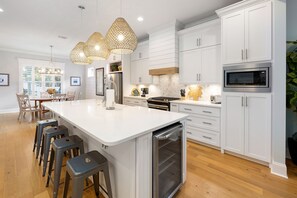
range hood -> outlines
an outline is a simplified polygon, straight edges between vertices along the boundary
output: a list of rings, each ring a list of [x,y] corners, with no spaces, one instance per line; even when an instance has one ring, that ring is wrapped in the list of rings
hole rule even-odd
[[[161,26],[152,30],[149,34],[149,74],[155,76],[165,75],[179,73],[178,62],[178,37],[177,32],[184,26],[175,19],[174,21],[164,26]]]

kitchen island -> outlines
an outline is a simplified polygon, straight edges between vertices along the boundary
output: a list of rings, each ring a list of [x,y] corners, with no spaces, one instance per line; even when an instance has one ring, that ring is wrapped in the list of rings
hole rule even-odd
[[[122,105],[116,105],[114,110],[106,110],[98,100],[92,100],[69,101],[61,102],[50,102],[42,104],[47,108],[54,113],[60,124],[64,125],[69,128],[69,133],[78,135],[84,140],[84,144],[86,151],[97,150],[109,160],[111,181],[114,198],[152,198],[152,133],[157,130],[178,122],[182,123],[185,129],[185,124],[186,114],[163,111],[141,107],[134,107]],[[183,138],[183,172],[182,177],[185,182],[186,170],[186,138]],[[104,182],[102,175],[100,183]],[[183,137],[185,137],[185,132],[183,129]]]

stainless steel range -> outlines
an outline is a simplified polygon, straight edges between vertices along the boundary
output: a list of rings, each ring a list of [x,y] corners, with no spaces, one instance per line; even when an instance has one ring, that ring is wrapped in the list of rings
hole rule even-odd
[[[170,111],[170,101],[177,100],[181,99],[180,98],[170,97],[152,97],[147,100],[148,104],[149,109],[150,108],[162,110],[166,111]]]

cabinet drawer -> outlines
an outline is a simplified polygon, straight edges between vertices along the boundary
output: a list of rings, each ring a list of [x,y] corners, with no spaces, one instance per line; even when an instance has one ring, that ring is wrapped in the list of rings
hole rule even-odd
[[[170,111],[174,112],[178,112],[179,111],[178,106],[180,105],[176,104],[172,103],[174,104],[170,104]]]
[[[198,114],[202,115],[211,116],[220,117],[220,109],[216,108],[207,107],[201,106],[185,105],[179,105],[179,111],[182,112],[193,114]]]
[[[220,119],[216,117],[211,117],[195,115],[190,115],[187,119],[187,125],[189,126],[198,127],[204,129],[211,130],[215,131],[220,132]]]
[[[124,100],[124,104],[130,106],[140,106],[147,107],[147,101],[145,100],[131,99],[129,99],[125,98]]]
[[[191,139],[205,143],[215,146],[216,146],[220,147],[220,134],[205,130],[203,130],[198,128],[186,127],[187,138]]]

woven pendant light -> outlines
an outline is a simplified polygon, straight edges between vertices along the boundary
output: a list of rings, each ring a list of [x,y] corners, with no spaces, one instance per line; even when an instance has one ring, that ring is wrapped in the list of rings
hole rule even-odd
[[[84,42],[79,42],[72,50],[70,54],[70,58],[72,62],[72,63],[82,65],[87,65],[92,63],[93,61],[89,59],[85,56],[84,50],[85,44]]]
[[[110,53],[106,42],[103,36],[98,32],[94,32],[89,38],[85,44],[84,51],[86,57],[92,60],[105,60],[109,57]]]
[[[108,45],[110,52],[116,54],[129,54],[133,52],[137,46],[137,38],[134,32],[125,19],[121,17],[118,17],[114,22],[108,31],[106,35],[106,41]]]

